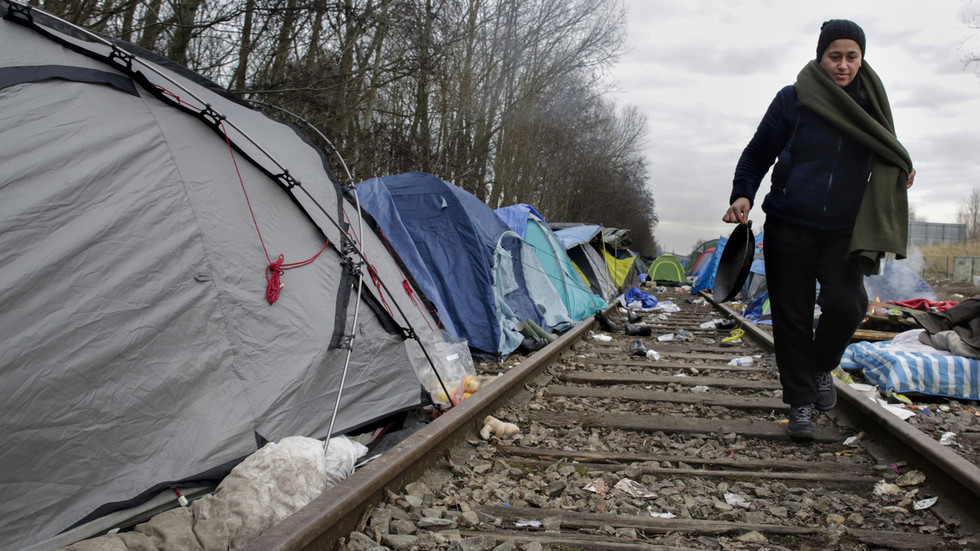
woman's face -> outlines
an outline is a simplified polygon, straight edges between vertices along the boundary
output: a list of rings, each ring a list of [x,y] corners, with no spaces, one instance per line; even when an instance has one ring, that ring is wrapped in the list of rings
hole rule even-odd
[[[862,63],[862,55],[860,47],[856,41],[849,39],[837,39],[830,43],[822,55],[820,62],[821,67],[828,73],[839,86],[844,87],[850,84],[857,75]]]

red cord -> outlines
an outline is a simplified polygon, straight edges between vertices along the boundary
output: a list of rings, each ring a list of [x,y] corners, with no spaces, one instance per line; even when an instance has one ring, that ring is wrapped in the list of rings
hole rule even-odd
[[[312,257],[306,260],[299,262],[287,264],[283,264],[284,257],[281,253],[275,262],[271,262],[267,267],[266,273],[267,281],[266,298],[270,305],[277,301],[283,287],[279,277],[283,275],[285,270],[301,267],[310,264],[325,250],[329,243],[328,239],[321,249]]]
[[[280,281],[280,277],[284,272],[281,268],[284,257],[280,254],[276,262],[270,263],[267,268],[267,287],[265,296],[271,306],[278,299],[283,286]]]
[[[387,303],[382,290],[379,276],[377,274],[375,267],[372,265],[368,265],[368,271],[371,278],[378,292],[378,296],[380,297],[382,304],[390,316],[394,317],[390,307]]]
[[[264,253],[269,263],[266,269],[267,287],[265,296],[270,305],[276,302],[280,295],[283,285],[280,280],[285,270],[305,266],[313,262],[326,248],[329,244],[328,238],[322,248],[312,257],[304,261],[287,264],[283,264],[284,258],[283,254],[278,255],[277,260],[273,262],[270,257],[259,228],[256,217],[245,186],[230,139],[223,123],[219,123],[227,144],[238,178]],[[201,108],[194,106],[187,102],[183,101],[180,97],[169,90],[158,86],[159,90],[164,94],[174,99],[178,104],[187,106],[201,112]]]

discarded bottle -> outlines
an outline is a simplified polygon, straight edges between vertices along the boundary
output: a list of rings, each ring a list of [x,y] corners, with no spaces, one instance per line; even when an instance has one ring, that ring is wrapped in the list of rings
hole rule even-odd
[[[688,331],[684,329],[679,329],[676,334],[675,340],[681,341],[685,341],[693,339],[693,334]]]
[[[660,358],[660,354],[654,350],[650,349],[648,349],[645,354],[648,359],[657,360],[661,359]]]
[[[753,358],[750,356],[746,356],[742,357],[736,358],[728,362],[728,366],[750,366],[753,362]]]

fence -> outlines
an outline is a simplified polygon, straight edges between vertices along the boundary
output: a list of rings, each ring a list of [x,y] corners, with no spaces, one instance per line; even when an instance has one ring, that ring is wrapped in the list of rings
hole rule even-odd
[[[919,275],[927,280],[946,280],[973,282],[975,278],[980,277],[980,256],[923,256],[924,261],[921,267]]]
[[[967,229],[966,224],[933,223],[925,222],[909,222],[909,243],[914,246],[935,245],[952,245],[964,242],[967,238]]]

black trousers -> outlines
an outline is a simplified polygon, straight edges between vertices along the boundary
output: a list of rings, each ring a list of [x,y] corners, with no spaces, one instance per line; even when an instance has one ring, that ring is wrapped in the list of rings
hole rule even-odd
[[[764,230],[764,251],[767,286],[770,298],[776,359],[785,403],[796,406],[815,402],[817,395],[815,377],[818,373],[830,371],[838,365],[844,350],[866,314],[868,300],[861,275],[855,262],[845,259],[851,238],[851,230],[825,231],[807,229],[780,221],[766,219]],[[821,313],[814,331],[814,304],[819,304]]]

